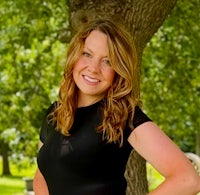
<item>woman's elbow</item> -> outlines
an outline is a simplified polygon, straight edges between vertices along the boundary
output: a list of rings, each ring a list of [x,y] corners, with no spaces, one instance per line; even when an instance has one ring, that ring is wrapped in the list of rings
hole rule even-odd
[[[196,186],[197,192],[196,193],[200,192],[200,177],[199,174],[196,180]]]
[[[196,193],[200,192],[200,176],[196,174],[194,175],[193,175],[190,177],[188,177],[187,182],[188,188],[192,190],[192,194],[198,194]]]

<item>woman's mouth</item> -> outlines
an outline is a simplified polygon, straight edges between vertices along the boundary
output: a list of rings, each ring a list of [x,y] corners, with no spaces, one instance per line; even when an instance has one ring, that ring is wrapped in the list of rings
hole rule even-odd
[[[90,76],[83,75],[83,78],[87,81],[93,83],[98,83],[101,82],[97,79],[89,77]]]

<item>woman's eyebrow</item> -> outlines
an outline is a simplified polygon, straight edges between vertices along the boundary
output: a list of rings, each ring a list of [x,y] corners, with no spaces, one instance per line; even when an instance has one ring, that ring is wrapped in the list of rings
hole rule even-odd
[[[86,47],[82,48],[85,49],[92,53],[94,52],[90,49],[91,48]]]
[[[94,52],[93,53],[92,49],[89,49],[91,48],[85,46],[85,47],[82,48],[85,49],[89,51],[89,52],[93,54]],[[108,55],[106,55],[101,58],[109,58]]]

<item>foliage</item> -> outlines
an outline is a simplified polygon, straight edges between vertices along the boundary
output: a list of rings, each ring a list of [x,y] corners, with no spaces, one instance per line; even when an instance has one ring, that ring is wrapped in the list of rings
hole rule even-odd
[[[15,1],[11,0],[0,0],[0,34],[1,38],[0,47],[0,111],[0,143],[7,143],[15,159],[22,159],[26,156],[32,157],[36,156],[39,131],[44,114],[44,110],[54,101],[58,91],[58,85],[60,81],[63,67],[63,62],[65,51],[67,45],[63,43],[63,37],[66,37],[68,26],[68,14],[65,0],[56,1],[52,0],[41,1],[39,0],[19,0]],[[200,40],[199,27],[198,23],[199,19],[200,7],[199,0],[191,0],[190,2],[184,1],[179,1],[172,14],[152,39],[145,50],[142,67],[142,96],[145,108],[151,118],[155,121],[182,147],[184,151],[194,151],[194,136],[200,122],[199,112],[200,78],[197,76],[200,68],[200,52],[197,40]]]
[[[51,0],[44,1],[34,0],[29,1],[23,0],[16,1],[10,0],[2,0],[0,3],[0,10],[1,14],[0,23],[0,34],[1,38],[0,47],[0,65],[1,69],[0,76],[0,136],[0,142],[9,143],[10,149],[17,154],[21,155],[17,157],[23,157],[24,155],[35,156],[37,149],[38,132],[44,115],[44,111],[47,107],[54,99],[57,93],[57,87],[61,77],[62,64],[60,61],[64,56],[66,45],[60,42],[60,36],[68,24],[67,19],[66,5],[64,0],[59,1]]]
[[[189,2],[185,0],[178,2],[175,8],[169,18],[165,22],[152,39],[145,50],[143,58],[142,71],[142,97],[143,97],[146,110],[153,120],[157,122],[167,133],[171,138],[175,140],[180,147],[185,151],[190,151],[194,152],[195,136],[196,132],[199,131],[200,117],[200,79],[199,75],[200,69],[200,53],[198,40],[200,40],[200,27],[198,22],[200,19],[200,4],[199,0],[193,0]]]

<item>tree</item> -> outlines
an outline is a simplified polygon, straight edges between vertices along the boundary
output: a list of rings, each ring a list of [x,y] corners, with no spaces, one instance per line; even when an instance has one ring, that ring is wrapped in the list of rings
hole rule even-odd
[[[199,111],[200,107],[200,79],[199,75],[200,69],[200,54],[199,45],[196,40],[200,40],[200,36],[199,32],[200,28],[198,21],[200,20],[200,4],[200,0],[191,0],[189,3],[185,0],[181,1],[178,1],[170,17],[165,22],[148,44],[144,51],[142,69],[142,94],[144,101],[146,110],[149,114],[166,132],[179,146],[184,152],[192,152],[200,155],[200,146],[199,137],[200,131],[199,127],[200,119],[200,115]]]
[[[39,131],[45,111],[57,95],[57,86],[61,79],[62,65],[59,60],[64,56],[66,44],[61,44],[62,35],[61,31],[67,26],[67,12],[64,0],[58,2],[54,0],[50,1],[42,2],[40,0],[32,1],[21,0],[17,1],[9,0],[2,0],[0,3],[0,10],[1,14],[0,23],[0,34],[1,38],[0,49],[0,65],[1,69],[0,74],[0,154],[3,158],[3,170],[2,174],[10,174],[8,156],[13,157],[19,164],[27,155],[30,161],[36,156]]]
[[[0,46],[0,155],[5,157],[3,173],[9,174],[8,156],[11,160],[15,159],[18,165],[27,155],[29,161],[36,156],[40,125],[46,109],[56,98],[63,67],[62,61],[65,57],[65,50],[70,39],[71,28],[77,29],[81,23],[87,21],[89,17],[103,16],[108,12],[111,17],[126,21],[127,28],[134,35],[142,62],[141,66],[142,72],[142,98],[144,102],[144,108],[148,115],[152,117],[184,151],[195,152],[195,136],[199,134],[200,113],[199,90],[200,51],[198,43],[200,27],[198,23],[199,19],[200,5],[199,0],[184,1],[178,1],[171,14],[157,32],[151,37],[175,3],[167,1],[139,0],[131,1],[105,1],[102,5],[102,1],[70,1],[70,29],[68,25],[68,8],[65,0],[48,0],[44,1],[38,0],[20,0],[16,1],[10,0],[0,0],[0,35],[1,39]],[[133,153],[128,164],[126,174],[128,181],[128,193],[145,194],[137,190],[135,185],[131,185],[135,180],[139,190],[146,191],[147,186],[145,181],[140,185],[141,181],[146,178],[145,161],[138,159],[137,154]],[[134,177],[134,173],[141,170],[141,177]],[[200,146],[196,145],[197,150],[200,151]],[[150,40],[146,48],[145,43]],[[170,112],[172,107],[175,112]]]
[[[82,24],[94,18],[107,16],[112,18],[117,21],[123,22],[128,30],[133,36],[140,61],[142,60],[142,54],[145,47],[148,42],[161,25],[172,9],[175,6],[176,0],[145,0],[127,1],[123,0],[113,1],[100,1],[94,0],[86,1],[68,0],[70,25],[73,34]],[[126,175],[128,182],[127,194],[137,194],[141,195],[146,193],[148,189],[147,183],[145,175],[146,175],[145,162],[137,153],[133,152],[130,158],[127,166],[127,170]]]

